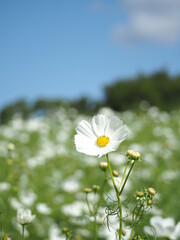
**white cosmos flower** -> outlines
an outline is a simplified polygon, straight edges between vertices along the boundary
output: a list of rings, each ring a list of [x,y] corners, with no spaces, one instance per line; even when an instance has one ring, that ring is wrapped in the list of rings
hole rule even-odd
[[[25,209],[20,208],[19,210],[18,208],[17,215],[17,220],[21,225],[25,225],[32,222],[35,218],[35,215],[32,215],[31,210],[29,209],[23,210]]]
[[[174,219],[169,217],[170,218],[163,218],[160,216],[155,216],[150,219],[150,223],[152,227],[148,226],[146,226],[145,225],[144,230],[148,235],[155,236],[162,238],[166,238],[171,240],[175,240],[179,239],[180,235],[180,221],[176,226]]]
[[[127,129],[126,125],[123,125],[123,123],[118,117],[114,116],[109,117],[101,114],[97,114],[99,115],[93,117],[92,120],[91,124],[84,120],[81,121],[78,125],[76,129],[77,134],[75,136],[75,143],[77,151],[88,155],[101,157],[101,156],[113,151],[117,150],[117,147],[118,149],[120,143],[127,138]]]

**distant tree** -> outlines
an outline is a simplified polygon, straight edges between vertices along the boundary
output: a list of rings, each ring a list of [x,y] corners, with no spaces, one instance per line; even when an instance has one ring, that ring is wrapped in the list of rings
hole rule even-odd
[[[25,100],[21,99],[23,100],[20,100],[12,104],[10,104],[1,110],[0,115],[1,123],[5,123],[11,119],[12,119],[12,118],[15,114],[19,114],[20,115],[24,118],[28,118],[31,111],[30,108]]]
[[[117,111],[130,110],[139,108],[139,104],[144,100],[148,101],[150,105],[156,106],[163,110],[169,111],[180,107],[180,76],[173,77],[169,75],[166,71],[160,71],[150,75],[146,75],[142,74],[135,78],[129,79],[121,79],[109,85],[104,88],[105,96],[104,101],[95,101],[85,96],[73,100],[65,101],[61,99],[45,99],[47,98],[38,99],[34,104],[30,105],[26,101],[22,99],[12,104],[5,106],[0,113],[0,119],[1,123],[5,123],[11,119],[16,114],[20,114],[23,118],[27,118],[34,115],[37,116],[38,114],[45,115],[48,111],[56,110],[61,107],[72,107],[76,108],[79,112],[89,114],[93,114],[98,111],[100,107],[107,106]]]
[[[149,101],[150,105],[157,106],[161,109],[166,110],[170,110],[176,108],[180,106],[180,77],[170,77],[166,71],[160,71],[149,76],[147,75],[140,75],[134,79],[119,80],[114,83],[110,85],[105,87],[105,103],[110,107],[118,111],[137,108],[143,100]]]

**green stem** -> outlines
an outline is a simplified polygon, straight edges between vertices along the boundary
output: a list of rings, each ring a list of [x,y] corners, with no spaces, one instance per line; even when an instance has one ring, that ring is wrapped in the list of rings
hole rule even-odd
[[[133,226],[131,230],[130,236],[130,240],[132,240],[134,230],[137,219],[139,215],[141,209],[143,205],[141,205],[135,218]]]
[[[115,189],[118,202],[119,214],[120,212],[119,221],[119,234],[118,234],[119,236],[119,240],[121,240],[122,232],[122,212],[121,199],[121,195],[120,197],[119,192],[115,183],[114,178],[113,176],[111,167],[108,154],[106,154],[108,166],[111,177],[113,183],[114,189]]]
[[[125,180],[122,187],[121,188],[120,193],[119,191],[119,195],[121,195],[125,186],[131,172],[135,163],[135,161],[134,161],[131,166]]]
[[[100,196],[99,200],[97,204],[97,206],[94,210],[94,239],[96,240],[97,238],[97,218],[96,220],[98,210],[103,197],[104,189],[105,185],[107,181],[106,175],[105,174],[105,179],[103,184],[101,188]],[[89,207],[88,207],[89,209],[91,208]]]
[[[127,169],[129,165],[129,161],[128,161],[125,168],[121,181],[120,186],[120,190],[121,188],[126,174]]]
[[[88,194],[86,194],[86,201],[90,215],[93,215],[92,211],[89,204],[88,198]]]
[[[23,223],[22,228],[22,240],[25,240],[24,232],[25,228],[25,225]]]
[[[118,190],[116,185],[114,179],[111,167],[108,154],[106,154],[108,166],[111,177],[115,191],[116,191],[116,194],[118,194]]]
[[[132,239],[134,230],[135,225],[134,224],[131,230],[130,239],[131,240]]]
[[[93,212],[90,207],[87,195],[86,193],[86,201],[90,215],[92,215],[94,218],[94,240],[97,240],[97,221],[96,217],[97,213],[97,208],[96,210],[93,214]]]
[[[119,214],[120,212],[119,221],[119,240],[121,240],[122,232],[122,211],[121,200],[121,196],[119,196],[117,195],[118,200]]]
[[[97,240],[97,224],[96,213],[94,216],[94,240]]]

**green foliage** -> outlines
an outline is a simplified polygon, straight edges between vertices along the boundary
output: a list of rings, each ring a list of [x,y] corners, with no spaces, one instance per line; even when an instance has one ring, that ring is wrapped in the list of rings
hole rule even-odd
[[[4,107],[0,113],[0,122],[3,124],[7,123],[8,121],[12,119],[14,115],[19,115],[24,119],[26,119],[33,116],[39,116],[39,115],[43,116],[49,113],[50,112],[55,111],[61,108],[62,107],[66,109],[70,108],[71,107],[75,108],[81,113],[90,113],[88,112],[94,113],[101,105],[98,103],[96,103],[89,99],[85,97],[81,97],[81,98],[71,101],[72,100],[67,101],[59,99],[39,99],[32,104],[27,104],[29,103],[25,100],[20,100],[12,104],[10,104]]]
[[[180,88],[180,76],[176,77],[170,77],[167,72],[163,71],[152,74],[149,76],[145,75],[141,75],[134,79],[120,80],[115,83],[105,87],[105,101],[106,105],[118,111],[137,108],[141,102],[145,100],[152,106],[156,106],[163,110],[167,110],[168,111],[176,108],[180,106],[180,94],[179,96]]]
[[[0,114],[1,123],[5,123],[9,120],[16,114],[18,114],[22,116],[22,117],[26,119],[28,117],[31,110],[30,111],[30,106],[28,106],[27,102],[24,100],[20,100],[16,102],[7,106],[4,108],[3,109]]]

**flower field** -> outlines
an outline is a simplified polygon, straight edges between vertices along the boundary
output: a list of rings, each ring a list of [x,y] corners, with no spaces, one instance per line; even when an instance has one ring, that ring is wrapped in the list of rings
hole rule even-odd
[[[0,159],[1,163],[0,174],[0,201],[1,223],[2,229],[10,235],[11,239],[21,240],[21,229],[16,218],[18,208],[30,209],[36,216],[35,220],[25,228],[26,239],[41,240],[61,240],[66,239],[61,228],[68,227],[72,233],[72,239],[79,240],[83,239],[92,240],[92,220],[89,214],[85,199],[84,188],[91,187],[95,185],[103,186],[104,174],[99,167],[100,162],[106,161],[105,155],[100,158],[83,154],[76,151],[74,142],[75,128],[81,120],[90,121],[92,116],[80,115],[75,108],[62,108],[57,111],[51,111],[45,116],[24,120],[16,115],[13,120],[7,124],[0,126]],[[172,217],[177,224],[180,219],[180,170],[180,152],[179,148],[180,140],[180,111],[174,111],[170,113],[162,112],[157,107],[146,108],[142,106],[141,110],[135,112],[127,111],[120,113],[115,113],[109,109],[101,109],[100,112],[107,115],[115,115],[121,118],[128,128],[128,138],[121,143],[117,151],[109,153],[110,160],[114,169],[122,175],[126,162],[125,154],[128,149],[132,149],[141,153],[141,161],[136,164],[130,177],[125,191],[122,196],[124,203],[128,202],[131,209],[135,201],[135,193],[149,187],[155,188],[157,192],[155,202],[152,207],[135,228],[135,233],[152,240],[156,236],[148,236],[144,231],[144,226],[150,226],[150,220],[153,216]],[[108,181],[103,196],[104,200],[98,211],[98,239],[107,240],[115,239],[113,230],[116,225],[115,218],[110,220],[110,232],[107,227],[105,203],[114,198],[110,180]],[[128,239],[128,233],[130,226],[128,227],[129,215],[124,220],[127,226],[124,225],[125,233],[124,239]],[[90,204],[99,196],[89,193]],[[15,149],[7,149],[10,143],[14,143]],[[170,232],[169,239],[173,239]],[[126,212],[126,206],[122,210]]]

